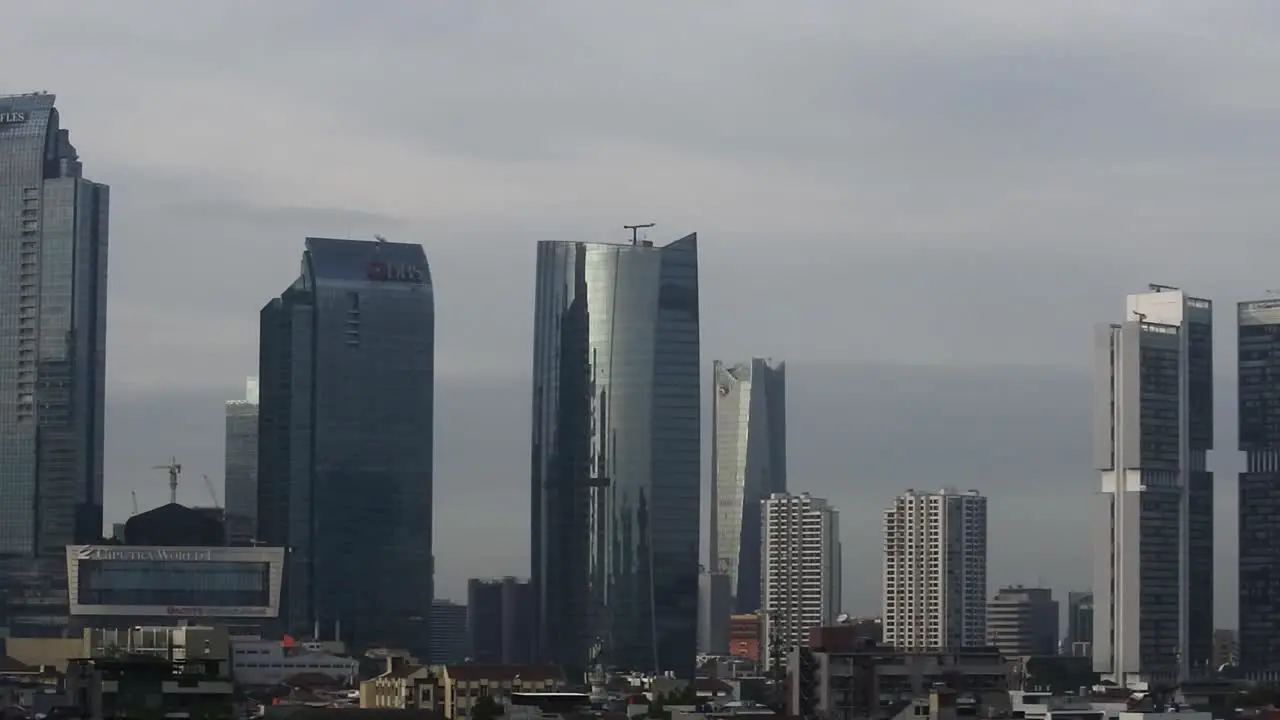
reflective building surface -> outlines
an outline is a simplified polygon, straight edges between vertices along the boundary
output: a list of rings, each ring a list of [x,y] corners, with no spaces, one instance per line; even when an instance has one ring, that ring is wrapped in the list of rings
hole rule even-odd
[[[711,490],[710,545],[711,571],[729,575],[734,613],[756,612],[761,607],[761,502],[772,494],[786,492],[786,426],[785,363],[754,357],[749,363],[731,364],[716,360],[713,366],[712,483]]]
[[[1206,463],[1213,436],[1212,304],[1171,287],[1153,285],[1150,292],[1128,296],[1126,322],[1098,328],[1095,347],[1095,462],[1102,478],[1095,519],[1093,660],[1095,670],[1119,684],[1172,681],[1202,675],[1210,670],[1213,624],[1213,478]]]
[[[1238,304],[1238,375],[1239,449],[1245,453],[1245,470],[1239,476],[1239,665],[1244,671],[1252,673],[1273,673],[1280,670],[1280,384],[1280,299],[1242,303]]]
[[[258,539],[265,544],[289,548],[282,615],[289,630],[307,636],[315,625],[340,629],[340,637],[357,648],[381,644],[424,653],[433,586],[432,539],[432,461],[434,349],[434,306],[430,273],[422,247],[411,244],[308,238],[299,279],[261,312],[259,395]]]
[[[531,559],[541,659],[563,665],[569,677],[578,676],[599,642],[608,665],[636,670],[670,670],[691,678],[695,664],[699,562],[700,444],[699,335],[697,241],[693,233],[668,245],[541,242],[537,252],[533,377]]]
[[[102,463],[109,188],[84,179],[77,153],[61,123],[53,94],[0,96],[0,273],[0,440],[0,587],[6,592],[3,621],[13,635],[61,635],[67,626],[65,546],[100,539],[102,531]]]

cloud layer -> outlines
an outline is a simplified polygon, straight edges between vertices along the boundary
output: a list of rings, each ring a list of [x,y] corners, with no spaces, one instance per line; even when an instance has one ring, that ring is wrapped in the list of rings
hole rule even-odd
[[[1028,365],[1053,373],[1081,372],[1089,355],[1090,325],[1119,316],[1123,295],[1151,281],[1181,284],[1226,306],[1274,286],[1280,176],[1280,92],[1272,81],[1280,64],[1280,7],[1262,0],[1213,5],[1173,0],[1155,5],[1067,0],[794,5],[748,0],[726,7],[682,2],[616,4],[571,0],[519,4],[230,0],[202,4],[117,0],[67,8],[51,3],[8,3],[0,23],[0,91],[53,90],[91,177],[113,185],[109,380],[115,417],[152,418],[111,432],[114,489],[180,447],[204,459],[211,477],[218,474],[220,400],[255,370],[257,309],[294,278],[304,235],[383,236],[425,244],[439,289],[438,364],[442,385],[482,386],[527,376],[534,240],[622,238],[623,223],[658,222],[654,239],[701,233],[705,359],[767,354],[823,366],[920,365],[945,367],[956,378],[995,365]],[[1070,439],[1088,420],[1044,405],[1020,411],[1062,412],[1060,433],[1025,454],[1026,469],[992,464],[990,481],[1084,504],[1094,484],[1086,453]],[[863,398],[848,432],[875,435],[873,418],[899,412],[965,413],[965,426],[998,427],[1012,397],[994,384],[991,397],[899,394]],[[919,447],[888,437],[864,450],[885,489],[928,483],[888,457],[945,457],[945,433]],[[848,446],[842,438],[810,449],[816,467],[840,468]],[[1230,313],[1221,315],[1219,368],[1232,365]],[[441,547],[477,547],[474,536],[442,526]],[[523,469],[477,481],[479,487],[524,486]],[[828,381],[856,395],[858,375],[835,373]],[[492,400],[520,417],[526,398],[521,394]],[[1083,514],[1046,544],[1069,546]],[[465,567],[465,558],[441,557],[441,567]],[[846,510],[865,501],[852,494],[838,500]],[[520,447],[523,428],[502,441]],[[1052,569],[1054,583],[1077,571]]]

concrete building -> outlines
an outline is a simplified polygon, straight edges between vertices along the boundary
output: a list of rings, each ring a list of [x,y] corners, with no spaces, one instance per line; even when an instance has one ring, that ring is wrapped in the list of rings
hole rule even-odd
[[[105,384],[109,188],[84,178],[82,165],[50,93],[0,96],[0,275],[0,423],[0,620],[9,636],[56,637],[67,634],[65,546],[99,541],[102,533],[104,388]]]
[[[763,358],[754,358],[748,362],[732,364],[717,360],[713,363],[712,428],[712,478],[710,508],[710,560],[707,571],[728,575],[733,613],[755,612],[761,608],[761,557],[760,516],[761,502],[774,493],[787,493],[785,363]]]
[[[762,502],[762,608],[768,620],[766,659],[775,651],[774,642],[783,650],[806,643],[809,629],[833,622],[840,611],[842,585],[838,511],[825,500],[804,493],[796,495],[775,492]]]
[[[729,637],[729,654],[733,657],[749,659],[752,663],[760,664],[762,659],[761,652],[763,630],[764,623],[760,613],[749,613],[745,614],[734,614],[730,616]]]
[[[469,657],[476,663],[513,665],[530,663],[533,659],[535,626],[532,587],[527,580],[506,577],[499,579],[470,579],[468,583],[467,624]]]
[[[225,407],[225,443],[224,466],[225,523],[228,543],[232,545],[246,545],[256,538],[257,527],[258,413],[259,388],[257,376],[246,379],[246,390],[244,399],[227,401]]]
[[[1239,649],[1239,667],[1253,679],[1280,677],[1280,558],[1280,462],[1280,400],[1275,391],[1280,372],[1280,298],[1240,303],[1237,309],[1239,448],[1245,454],[1245,469],[1239,475],[1239,551],[1238,555]]]
[[[1094,520],[1094,627],[1092,651],[1095,671],[1122,686],[1182,680],[1207,671],[1212,649],[1214,572],[1213,543],[1213,478],[1205,462],[1213,441],[1212,303],[1172,288],[1152,284],[1149,292],[1128,296],[1124,322],[1099,326],[1095,338],[1095,464],[1101,479]]]
[[[637,670],[674,672],[683,678],[693,676],[696,661],[701,471],[701,383],[697,235],[691,234],[661,247],[639,238],[627,243],[543,241],[537,247],[534,320],[530,568],[537,601],[540,660],[563,666],[570,677],[581,677],[599,640],[612,663]]]
[[[698,650],[699,654],[724,655],[729,654],[729,629],[732,601],[730,576],[726,574],[704,572],[699,575],[698,638]]]
[[[1067,622],[1067,635],[1065,643],[1066,654],[1080,656],[1091,656],[1091,652],[1093,636],[1093,619],[1094,609],[1092,592],[1080,591],[1073,591],[1068,593]]]
[[[987,629],[989,644],[997,648],[1006,656],[1048,656],[1058,654],[1058,645],[1060,618],[1059,604],[1052,596],[1052,590],[1045,588],[1025,588],[1021,586],[1000,588],[987,606]]]
[[[468,607],[448,600],[436,599],[430,605],[430,634],[426,657],[429,664],[434,665],[463,662],[469,656],[470,650],[468,646]]]
[[[980,717],[1007,717],[1009,708],[1009,683],[1011,667],[998,651],[988,648],[911,652],[871,646],[851,650],[802,647],[789,654],[788,717],[896,717],[898,710],[906,709],[938,688],[963,688],[975,705],[989,707],[993,713],[975,713]],[[919,713],[908,713],[905,717],[918,717]]]
[[[892,647],[915,650],[985,646],[986,642],[987,580],[987,499],[974,490],[961,493],[949,488],[934,492],[912,490],[898,497],[884,513],[884,557],[882,615],[885,643]]]

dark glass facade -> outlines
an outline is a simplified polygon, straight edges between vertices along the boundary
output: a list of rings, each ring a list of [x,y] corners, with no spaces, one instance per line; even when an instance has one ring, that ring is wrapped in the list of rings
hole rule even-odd
[[[1152,286],[1152,291],[1128,297],[1129,321],[1100,329],[1096,347],[1095,460],[1102,479],[1095,544],[1093,660],[1095,669],[1114,682],[1166,682],[1203,676],[1211,669],[1213,621],[1213,474],[1206,469],[1213,438],[1212,302],[1163,286]]]
[[[472,579],[468,582],[467,627],[469,655],[474,663],[484,664],[523,665],[534,664],[533,645],[534,633],[532,588],[529,582],[508,577],[494,580]]]
[[[538,622],[540,659],[562,665],[571,678],[583,671],[598,643],[607,665],[634,670],[667,670],[692,678],[696,656],[700,491],[699,305],[696,234],[665,246],[542,241],[537,252],[533,378],[531,564]]]
[[[1241,668],[1248,672],[1274,672],[1280,669],[1280,300],[1241,303],[1238,307],[1238,379],[1239,449],[1245,453],[1245,471],[1239,474],[1239,660]]]
[[[259,392],[258,490],[258,539],[288,548],[283,615],[287,629],[306,636],[317,625],[339,629],[342,638],[357,648],[380,644],[425,652],[433,587],[432,538],[432,461],[434,353],[434,304],[428,262],[420,245],[308,238],[299,279],[261,312]]]
[[[66,545],[100,539],[102,531],[102,460],[109,191],[107,187],[84,179],[77,153],[60,121],[53,94],[0,96],[0,266],[6,279],[0,285],[0,462],[0,586],[7,594],[4,620],[13,635],[58,635],[66,631],[66,571],[62,559]]]
[[[270,565],[266,562],[253,563],[229,561],[219,562],[81,560],[78,575],[80,603],[92,605],[200,606],[217,607],[270,605]]]

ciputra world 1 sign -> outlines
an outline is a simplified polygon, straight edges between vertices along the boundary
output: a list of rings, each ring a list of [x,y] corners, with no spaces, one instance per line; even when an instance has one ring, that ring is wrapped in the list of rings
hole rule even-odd
[[[7,111],[0,111],[0,125],[4,125],[21,124],[27,122],[27,115],[25,112]]]
[[[381,281],[402,282],[423,283],[424,275],[421,269],[413,265],[375,261],[367,265],[366,274],[370,280]]]

